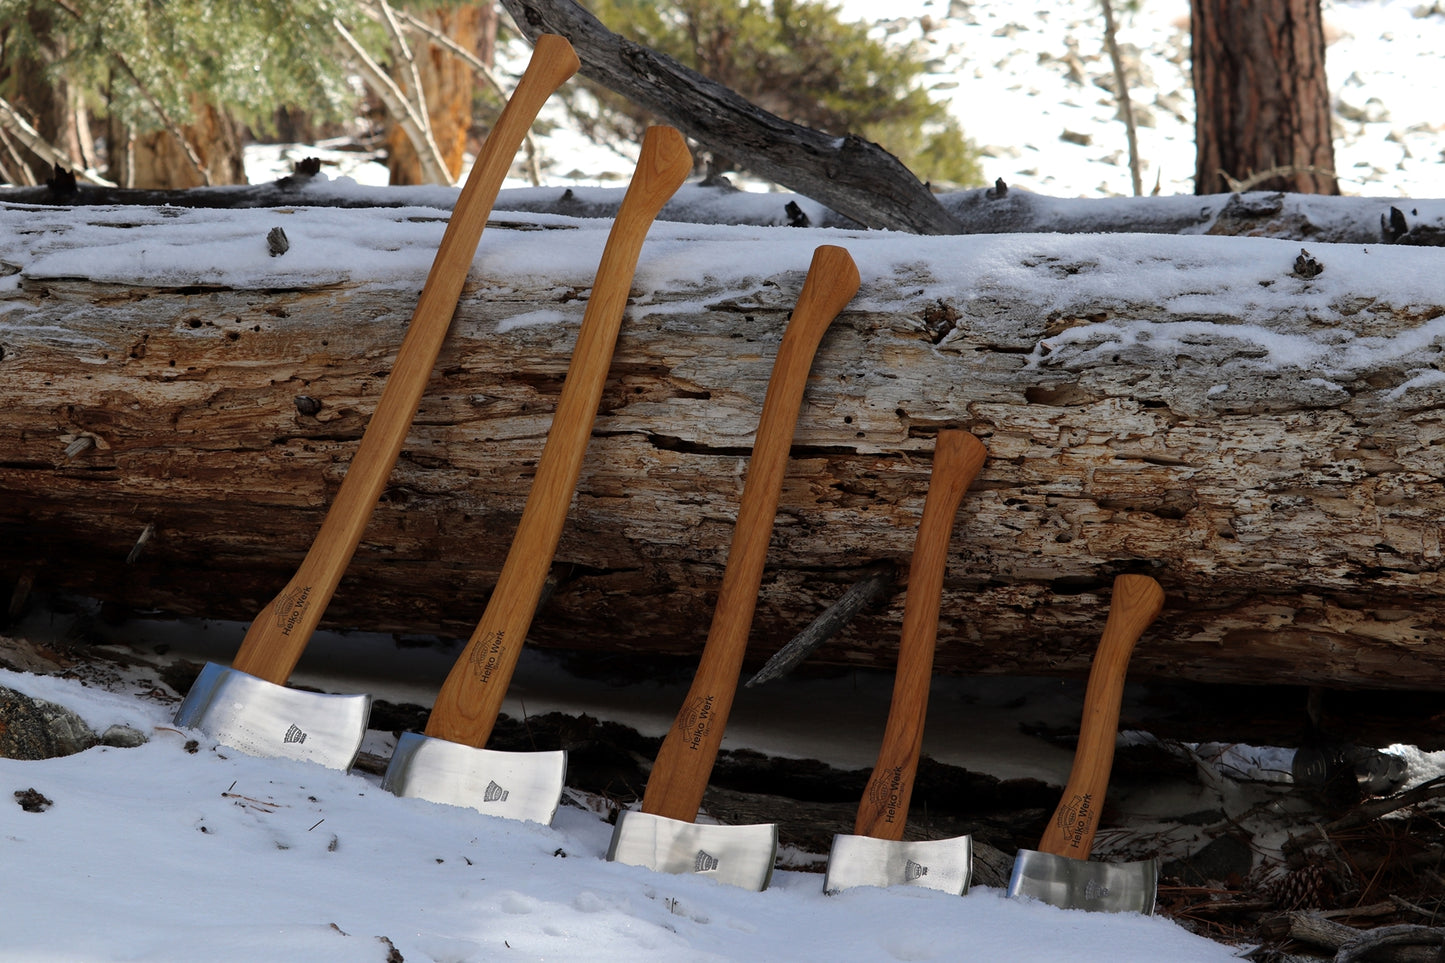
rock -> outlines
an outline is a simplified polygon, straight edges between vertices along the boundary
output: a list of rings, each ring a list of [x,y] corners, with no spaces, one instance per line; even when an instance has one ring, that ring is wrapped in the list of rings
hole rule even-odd
[[[85,722],[69,709],[56,704],[34,699],[8,688],[0,687],[0,757],[32,761],[69,755],[97,745],[100,740]]]
[[[100,736],[100,744],[115,748],[136,748],[146,743],[148,739],[145,733],[131,727],[117,724],[107,728]]]

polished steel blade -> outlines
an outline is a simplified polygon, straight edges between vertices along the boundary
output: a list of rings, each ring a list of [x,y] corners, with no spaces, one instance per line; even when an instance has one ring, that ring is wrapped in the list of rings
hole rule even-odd
[[[637,811],[624,811],[619,816],[606,857],[610,861],[617,861],[666,873],[703,875],[724,883],[756,891],[764,890],[771,880],[777,849],[777,824],[725,825],[692,823]]]
[[[510,752],[482,749],[410,732],[401,735],[383,780],[383,787],[399,796],[422,798],[434,802],[472,808],[487,815],[550,824],[558,808],[565,781],[567,762],[566,751]]]
[[[858,886],[916,886],[962,895],[967,891],[972,865],[971,836],[931,840],[904,841],[888,840],[859,835],[837,834],[833,839],[824,884],[824,892],[831,893]]]
[[[322,694],[287,688],[225,666],[207,663],[174,716],[176,726],[199,729],[223,744],[251,755],[314,762],[330,768],[348,770],[355,760],[366,731],[371,703],[370,695]]]
[[[1150,915],[1154,910],[1157,891],[1158,863],[1154,859],[1125,863],[1110,863],[1076,859],[1030,850],[1021,850],[1016,858],[1008,891],[1009,895],[1030,897],[1066,909],[1079,909],[1103,912],[1134,912]]]

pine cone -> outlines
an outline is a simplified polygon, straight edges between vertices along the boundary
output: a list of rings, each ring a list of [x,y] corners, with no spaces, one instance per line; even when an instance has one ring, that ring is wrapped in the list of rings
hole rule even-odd
[[[1281,910],[1323,909],[1332,900],[1334,888],[1329,873],[1320,864],[1310,864],[1289,872],[1270,887],[1270,897]]]

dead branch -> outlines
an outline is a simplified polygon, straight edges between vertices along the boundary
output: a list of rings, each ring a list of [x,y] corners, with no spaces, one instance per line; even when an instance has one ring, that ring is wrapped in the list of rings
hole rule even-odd
[[[405,28],[424,35],[432,41],[463,61],[499,95],[505,99],[507,91],[495,71],[483,61],[440,30],[405,11],[392,9],[392,14],[398,18]],[[534,135],[529,131],[524,138],[524,147],[528,177],[533,186],[539,186],[541,182],[537,145]]]
[[[416,113],[422,129],[429,143],[434,143],[434,134],[420,73],[410,46],[407,42],[393,10],[386,0],[376,0],[375,6],[392,40],[392,48],[400,64],[404,66],[410,82],[415,102]]]
[[[1286,855],[1300,852],[1314,842],[1328,840],[1330,836],[1365,825],[1375,820],[1405,808],[1445,796],[1445,776],[1439,776],[1402,792],[1363,803],[1342,817],[1322,826],[1317,825],[1286,842],[1282,848]]]
[[[416,151],[424,174],[431,183],[450,185],[452,181],[429,129],[429,124],[423,120],[424,105],[418,110],[381,66],[375,62],[339,19],[333,19],[333,26],[355,57],[359,67],[371,86],[395,118]]]
[[[1357,935],[1339,947],[1334,963],[1355,963],[1368,957],[1379,959],[1385,957],[1389,947],[1388,958],[1403,960],[1407,958],[1403,953],[1406,948],[1445,946],[1445,928],[1408,924],[1401,924],[1373,929]],[[1440,960],[1440,953],[1427,950],[1419,959]]]
[[[841,631],[862,610],[882,597],[896,585],[898,572],[895,564],[888,562],[873,567],[799,634],[778,650],[769,660],[745,685],[751,687],[785,676],[801,663],[816,649]]]
[[[1284,177],[1301,173],[1305,173],[1339,179],[1339,175],[1332,170],[1312,165],[1282,165],[1254,173],[1242,180],[1235,179],[1227,172],[1221,169],[1218,173],[1233,193],[1244,193],[1252,190],[1260,184],[1278,177]]]
[[[1116,94],[1125,123],[1130,162],[1132,188],[1135,196],[1142,196],[1142,183],[1136,124],[1121,55],[1118,47],[1116,26],[1114,18],[1112,0],[1100,0],[1105,22],[1105,39],[1115,78]]]
[[[1350,963],[1369,957],[1382,963],[1433,963],[1439,959],[1438,952],[1423,947],[1442,945],[1445,929],[1412,925],[1387,926],[1363,931],[1327,918],[1325,914],[1311,911],[1292,911],[1261,921],[1260,932],[1265,938],[1273,940],[1293,940],[1336,951],[1335,963]]]
[[[572,43],[582,62],[582,75],[615,91],[670,122],[705,148],[736,158],[753,173],[819,201],[866,227],[922,234],[962,234],[962,226],[896,157],[877,145],[853,134],[837,137],[795,124],[762,110],[728,88],[651,49],[618,36],[572,0],[503,0],[503,4],[524,34],[533,40],[542,33],[560,34]]]
[[[45,140],[33,126],[28,123],[11,104],[0,97],[0,127],[8,131],[19,140],[22,145],[34,153],[47,163],[67,168],[73,167],[71,159]],[[91,171],[76,171],[77,177],[97,185],[112,187],[116,185]]]

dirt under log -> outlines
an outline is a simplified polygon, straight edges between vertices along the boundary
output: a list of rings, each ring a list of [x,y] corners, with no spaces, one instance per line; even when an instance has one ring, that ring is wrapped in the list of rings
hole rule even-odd
[[[1419,372],[1439,369],[1445,289],[1426,249],[1374,248],[1384,281],[1321,246],[1322,276],[1297,274],[1298,243],[1235,238],[1113,239],[1085,258],[1076,242],[1047,235],[927,239],[883,233],[785,232],[797,255],[742,289],[711,277],[736,240],[694,225],[658,225],[639,277],[646,290],[629,311],[555,571],[558,585],[533,625],[535,645],[694,656],[706,635],[772,357],[814,243],[845,243],[864,272],[864,289],[822,344],[799,424],[749,652],[756,666],[879,561],[906,561],[926,490],[933,434],[950,424],[974,431],[991,452],[955,528],[935,665],[941,673],[1084,674],[1118,572],[1149,572],[1165,586],[1167,608],[1135,653],[1130,677],[1438,690],[1445,687],[1445,607],[1441,607],[1445,387]],[[78,279],[45,262],[64,232],[39,228],[0,297],[0,574],[8,583],[75,591],[136,608],[249,620],[299,565],[353,454],[413,307],[421,278],[273,281],[264,286]],[[333,627],[469,635],[504,559],[565,372],[591,269],[489,279],[484,248],[401,460],[325,622]],[[902,608],[901,589],[815,653],[813,663],[891,667]],[[1402,346],[1319,367],[1257,364],[1267,335],[1312,344]],[[551,230],[488,230],[514,262],[548,263]],[[551,219],[541,225],[605,236],[608,223]],[[1439,291],[1391,290],[1389,278],[1407,275]],[[370,209],[330,216],[364,218],[416,216]],[[236,211],[186,212],[223,226]],[[166,232],[169,215],[143,227],[150,242]]]

